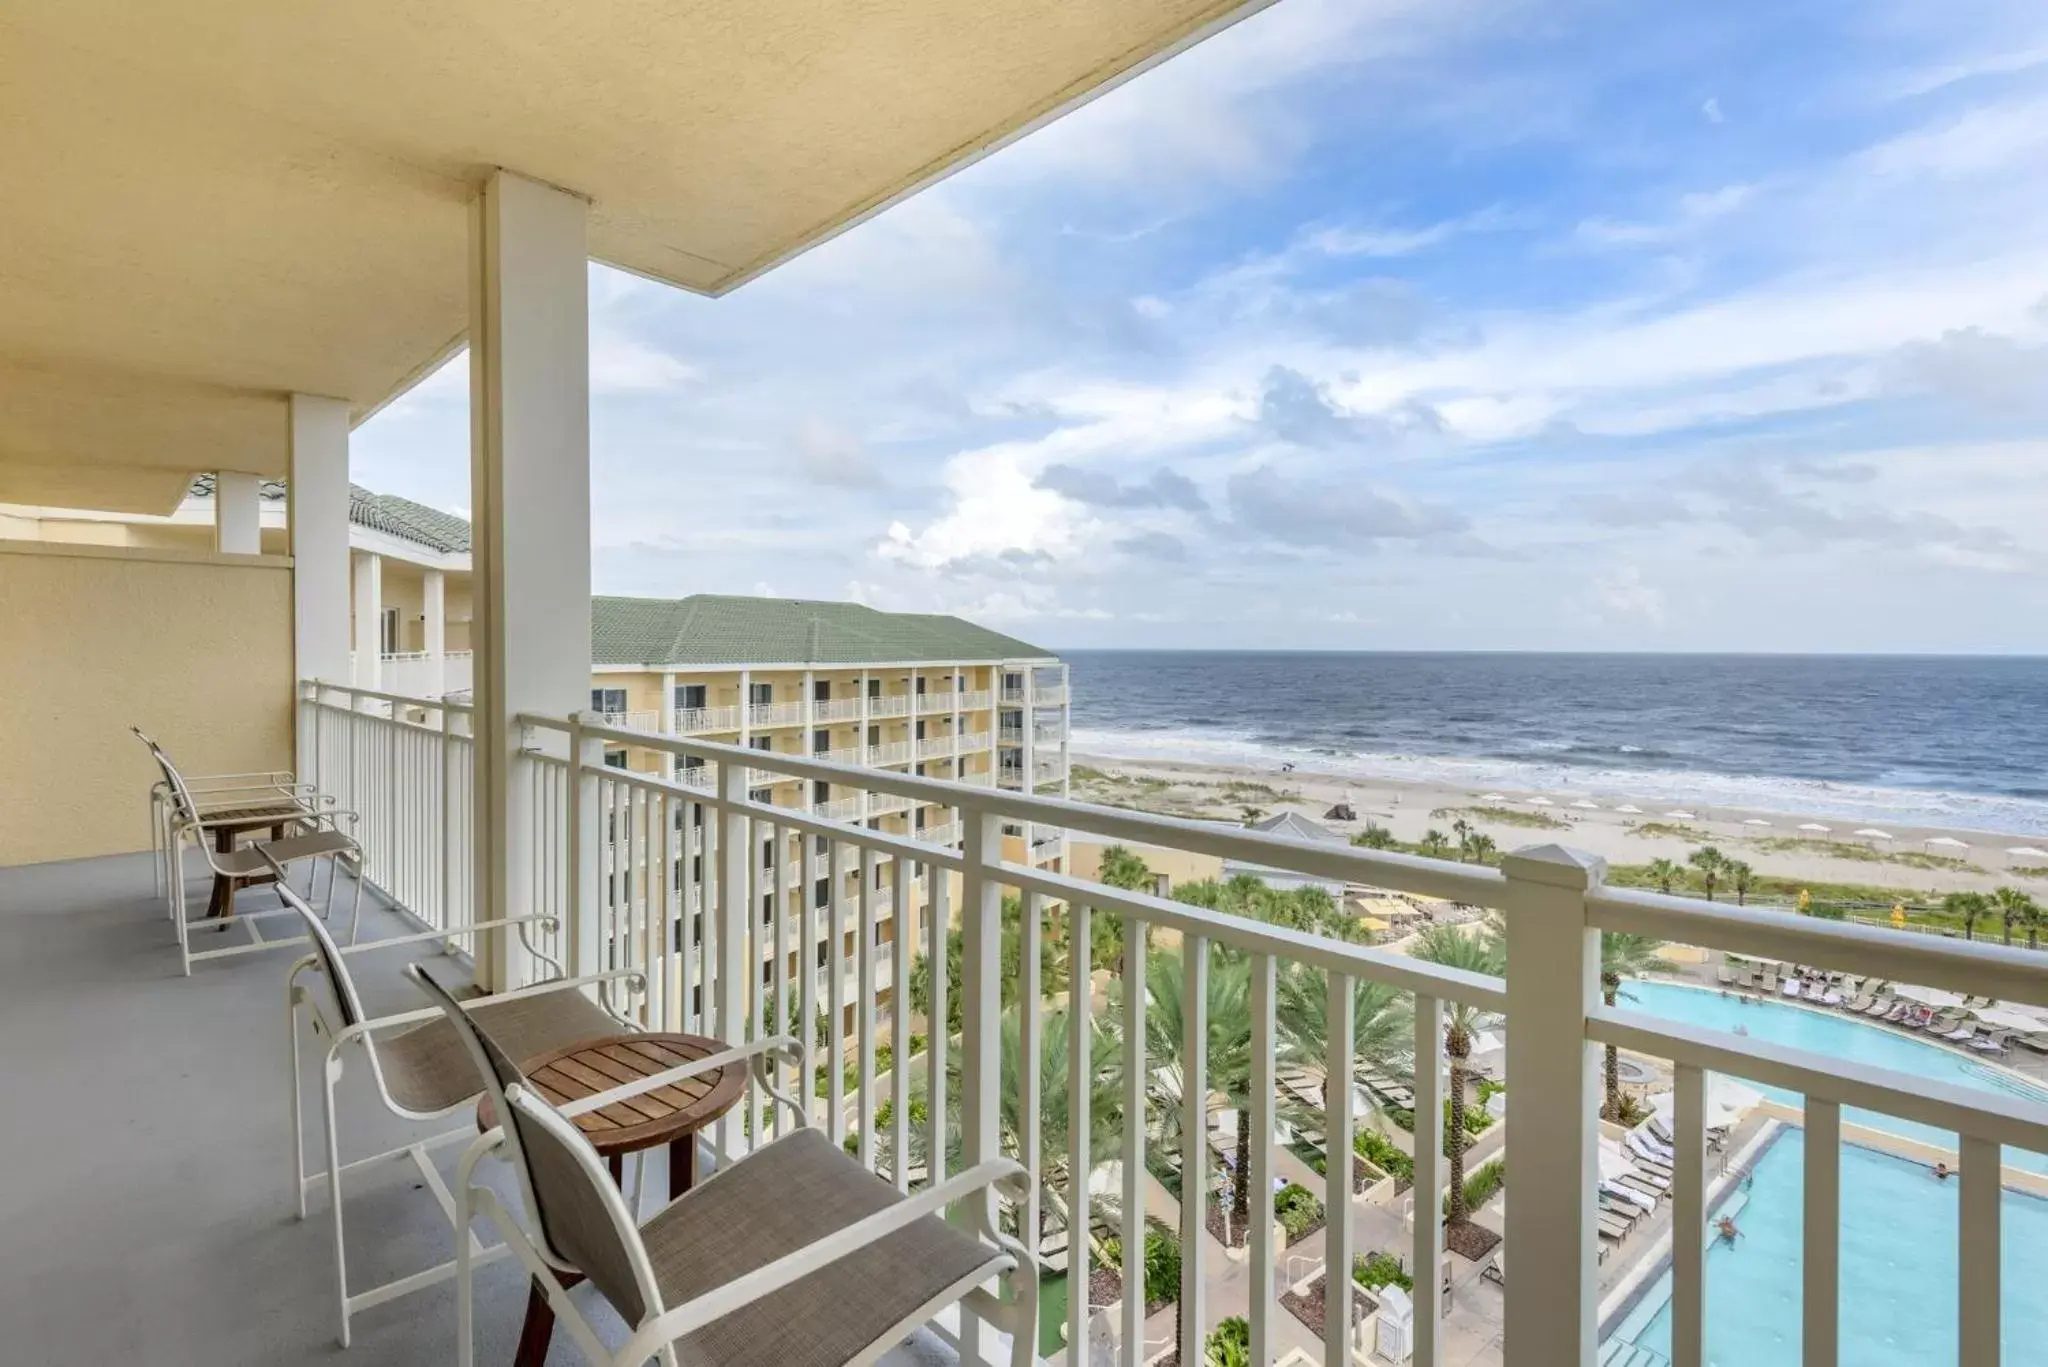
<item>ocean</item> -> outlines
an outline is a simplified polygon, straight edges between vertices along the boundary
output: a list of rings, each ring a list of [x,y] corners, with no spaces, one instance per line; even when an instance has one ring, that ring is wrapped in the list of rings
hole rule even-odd
[[[1073,745],[1077,753],[1275,768],[1284,763],[1340,775],[1596,797],[1626,797],[2027,835],[2048,835],[2048,658],[1385,653],[1070,651]]]

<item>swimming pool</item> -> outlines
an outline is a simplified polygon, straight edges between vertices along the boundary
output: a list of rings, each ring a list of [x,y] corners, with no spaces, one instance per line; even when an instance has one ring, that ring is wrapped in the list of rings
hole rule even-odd
[[[1624,985],[1620,1006],[1671,1020],[1729,1032],[1742,1026],[1750,1037],[1837,1059],[1859,1062],[1981,1090],[1998,1091],[2048,1105],[2048,1089],[1943,1046],[1839,1014],[1664,982],[1631,982]],[[1849,1122],[1954,1149],[1955,1134],[1900,1118],[1845,1107],[1844,1118]],[[2008,1147],[2003,1160],[2009,1165],[2048,1173],[2048,1155]],[[1752,1082],[1766,1096],[1794,1105],[1802,1104],[1798,1094]]]
[[[1931,1367],[1956,1361],[1958,1183],[1935,1181],[1925,1166],[1847,1144],[1841,1159],[1840,1361],[1847,1367]],[[1732,1247],[1716,1238],[1706,1256],[1706,1361],[1710,1367],[1797,1367],[1800,1362],[1803,1132],[1787,1126],[1755,1163],[1746,1199],[1734,1215],[1742,1236]],[[2008,1191],[2003,1202],[2002,1336],[2006,1367],[2044,1367],[2048,1362],[2048,1201]],[[1668,1270],[1616,1336],[1668,1358],[1672,1342]],[[1610,1343],[1602,1352],[1603,1363],[1642,1357]]]

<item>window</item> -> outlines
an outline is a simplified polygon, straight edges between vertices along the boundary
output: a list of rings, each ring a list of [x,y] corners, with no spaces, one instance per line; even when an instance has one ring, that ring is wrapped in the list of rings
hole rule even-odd
[[[762,846],[762,868],[772,869],[775,864],[775,842],[764,842]]]
[[[914,829],[921,831],[925,828],[928,808],[920,807],[914,810],[913,817]]]
[[[871,746],[877,746],[881,744],[882,727],[871,724],[868,729],[867,744]]]
[[[812,733],[811,749],[814,754],[821,754],[830,750],[831,746],[830,730],[817,730]]]
[[[830,878],[821,878],[815,881],[814,890],[814,907],[823,908],[828,905],[830,898]]]
[[[816,966],[822,968],[827,967],[831,945],[828,940],[820,940],[816,948]]]
[[[926,722],[922,719],[918,719],[914,725],[914,738],[920,741],[926,739]]]
[[[832,684],[830,680],[815,680],[813,686],[813,700],[819,702],[829,702],[832,698]]]
[[[591,693],[591,709],[598,712],[611,713],[624,713],[627,709],[627,691],[623,688],[592,688]]]
[[[773,736],[756,736],[748,738],[750,747],[758,751],[773,751]]]
[[[917,675],[914,679],[914,692],[920,696],[924,695],[926,691],[927,679],[922,675]]]
[[[917,776],[922,777],[927,776],[927,763],[920,762],[915,765],[915,772]]]
[[[606,766],[622,770],[627,768],[627,755],[626,750],[622,749],[607,749],[604,756],[604,762]]]
[[[821,855],[826,854],[830,847],[829,837],[821,834],[814,836],[813,846],[815,853]]]
[[[1024,686],[1024,674],[1016,672],[1005,672],[1003,687],[1006,692],[1014,692],[1021,691]]]
[[[687,710],[707,707],[707,687],[702,684],[680,684],[675,686],[674,705],[679,709]]]
[[[882,680],[871,678],[867,682],[867,695],[870,700],[879,699],[882,695]]]
[[[387,655],[398,653],[402,648],[400,642],[400,624],[398,608],[384,608],[380,615],[380,652]]]
[[[772,683],[749,683],[749,703],[756,705],[765,705],[773,702],[774,687]]]
[[[812,784],[812,802],[817,803],[829,802],[831,785],[825,781],[814,780]],[[824,837],[818,837],[821,844],[821,850]]]

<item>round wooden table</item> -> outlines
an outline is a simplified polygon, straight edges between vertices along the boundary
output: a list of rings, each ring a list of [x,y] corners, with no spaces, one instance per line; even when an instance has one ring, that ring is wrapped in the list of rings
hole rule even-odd
[[[671,1200],[689,1190],[696,1178],[696,1133],[731,1109],[746,1091],[747,1071],[742,1063],[729,1065],[576,1117],[575,1123],[620,1180],[624,1156],[665,1144],[669,1146],[669,1186]],[[716,1038],[680,1033],[621,1034],[565,1046],[521,1063],[529,1083],[550,1103],[559,1106],[711,1056],[730,1047]],[[532,1287],[514,1367],[539,1367],[546,1357],[554,1323],[553,1310],[537,1283]],[[487,1131],[498,1123],[488,1094],[479,1102],[478,1127]]]

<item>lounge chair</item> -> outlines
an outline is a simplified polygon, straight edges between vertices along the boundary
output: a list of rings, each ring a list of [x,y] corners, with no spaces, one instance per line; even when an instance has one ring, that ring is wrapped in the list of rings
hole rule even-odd
[[[1724,987],[1730,986],[1737,981],[1735,973],[1724,964],[1717,971],[1717,982]]]
[[[315,814],[320,807],[334,805],[311,785],[299,783],[292,772],[279,770],[183,776],[187,789],[212,829],[236,832],[257,830]],[[155,892],[169,900],[171,893],[173,843],[171,816],[177,796],[168,776],[151,785],[149,803],[155,873]],[[153,764],[162,747],[138,727],[130,726],[131,733],[150,751]]]
[[[1505,1259],[1505,1252],[1503,1248],[1496,1252],[1491,1260],[1481,1274],[1482,1278],[1489,1280],[1504,1287],[1505,1283],[1504,1263]]]
[[[299,1219],[307,1216],[307,1190],[324,1182],[331,1211],[341,1345],[349,1345],[353,1313],[455,1276],[454,1261],[354,1294],[348,1283],[342,1175],[389,1161],[410,1159],[452,1223],[456,1214],[429,1151],[476,1136],[474,1106],[484,1090],[459,1036],[434,1006],[373,1019],[367,1016],[346,962],[349,954],[401,944],[440,942],[484,930],[517,928],[546,918],[531,915],[379,941],[351,951],[339,948],[311,907],[281,882],[280,893],[303,922],[316,950],[294,965],[288,978],[295,1197]],[[564,1045],[637,1030],[623,1014],[602,1008],[579,989],[596,986],[603,995],[615,981],[640,978],[638,970],[619,970],[572,979],[561,979],[464,1003],[462,1009],[490,1022],[508,1046],[527,1058]],[[403,1121],[427,1121],[460,1114],[460,1125],[443,1133],[345,1163],[341,1161],[337,1090],[349,1052],[360,1047],[382,1108]],[[322,1067],[325,1168],[306,1173],[298,1019],[303,1009],[316,1036],[329,1041]],[[325,1002],[303,977],[315,967],[328,984]],[[486,1259],[504,1254],[503,1247],[484,1253]]]
[[[963,1301],[1012,1335],[1012,1367],[1035,1363],[1038,1269],[1030,1251],[996,1226],[996,1188],[1021,1198],[1032,1179],[1020,1163],[991,1159],[913,1195],[899,1191],[848,1156],[811,1122],[805,1105],[775,1085],[769,1068],[800,1056],[796,1040],[767,1037],[556,1109],[528,1084],[490,1021],[457,1003],[417,965],[407,970],[437,1003],[483,1077],[503,1123],[464,1154],[457,1223],[465,1232],[478,1211],[495,1224],[588,1359],[599,1367],[638,1367],[651,1359],[738,1367],[871,1362],[943,1309]],[[573,1118],[735,1063],[787,1113],[793,1127],[735,1160],[640,1224]],[[586,1277],[627,1323],[631,1338],[616,1352],[604,1345],[582,1307],[563,1287]],[[517,1175],[532,1225],[510,1214],[493,1189],[467,1180],[485,1149],[500,1153]],[[472,1364],[472,1273],[467,1240],[458,1240],[457,1363]],[[1003,1303],[980,1288],[998,1278],[1012,1295]],[[963,1223],[948,1225],[943,1215],[957,1204]]]
[[[1881,993],[1863,1013],[1867,1017],[1879,1019],[1888,1018],[1896,1004],[1896,999]]]
[[[1867,994],[1861,994],[1840,1005],[1845,1012],[1859,1014],[1866,1010],[1872,1004],[1873,998]]]
[[[1760,990],[1768,994],[1776,994],[1779,989],[1779,978],[1775,972],[1767,971],[1763,974]]]
[[[1938,1033],[1943,1040],[1959,1044],[1967,1044],[1976,1036],[1978,1027],[1975,1022],[1966,1020],[1957,1028],[1941,1032],[1937,1027],[1930,1027],[1930,1032]]]
[[[1616,1179],[1603,1179],[1600,1188],[1603,1193],[1618,1201],[1633,1205],[1646,1214],[1654,1212],[1658,1203],[1659,1193],[1642,1187],[1626,1184]]]
[[[1645,1121],[1643,1127],[1653,1136],[1668,1147],[1675,1147],[1675,1140],[1672,1132],[1660,1117],[1654,1115]]]
[[[353,822],[356,815],[310,799],[275,797],[228,813],[204,806],[162,747],[136,729],[159,768],[162,788],[168,792],[165,870],[170,883],[168,908],[176,930],[182,970],[189,977],[195,961],[235,956],[303,942],[299,937],[278,941],[265,940],[260,928],[262,918],[293,915],[288,904],[255,913],[234,912],[232,887],[249,878],[275,876],[282,895],[291,864],[308,865],[308,897],[313,894],[320,859],[328,860],[328,900],[331,905],[338,864],[349,864],[355,882],[349,938],[353,944],[358,932],[364,857],[354,837],[339,827],[343,817]],[[215,902],[223,914],[196,923],[217,930],[245,920],[251,936],[249,942],[201,951],[191,949],[192,922],[187,915],[182,846],[188,839],[202,851],[215,881]],[[222,848],[219,834],[237,835],[252,829],[274,829],[290,833],[259,846]]]
[[[2002,1054],[2007,1052],[2007,1042],[2014,1032],[2009,1029],[2001,1028],[1966,1042],[1972,1050],[1988,1054]]]
[[[2048,1031],[2039,1031],[2015,1036],[2023,1046],[2034,1052],[2041,1053],[2048,1053]]]

